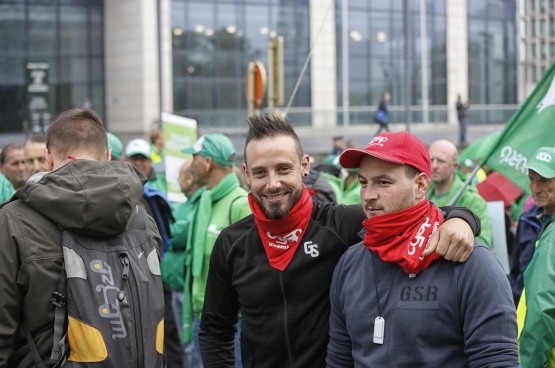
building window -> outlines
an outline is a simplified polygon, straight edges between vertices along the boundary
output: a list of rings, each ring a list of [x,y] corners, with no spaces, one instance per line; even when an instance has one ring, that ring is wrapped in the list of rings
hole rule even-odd
[[[555,35],[555,21],[554,17],[550,17],[550,35],[553,36]]]
[[[550,57],[555,57],[555,42],[551,41],[550,44]]]
[[[535,12],[536,8],[536,3],[535,5],[536,0],[530,0],[530,10],[533,12]]]
[[[549,5],[551,10],[555,9],[555,0],[550,0]]]
[[[206,124],[215,127],[241,126],[244,121],[244,112],[247,105],[245,94],[245,80],[249,61],[260,61],[267,66],[267,43],[271,37],[282,36],[284,49],[284,93],[286,100],[291,95],[301,71],[305,59],[310,50],[309,15],[308,0],[292,1],[233,1],[211,0],[172,0],[172,38],[174,109],[175,113],[197,119],[200,130]],[[311,79],[309,66],[304,75],[292,105],[296,107],[311,107]],[[311,121],[307,114],[301,119],[291,118],[297,121]],[[268,106],[265,100],[261,106]]]
[[[546,28],[545,27],[546,23],[545,25],[545,21],[546,20],[542,19],[540,21],[540,35],[543,36],[545,35]]]
[[[545,60],[546,56],[546,45],[545,41],[542,41],[541,44],[541,56],[542,60]]]
[[[537,56],[536,45],[537,44],[533,43],[531,45],[531,57],[532,59],[536,59]]]
[[[543,77],[544,73],[545,75],[546,68],[547,67],[543,66],[542,65],[541,70],[540,78]]]
[[[0,1],[0,133],[20,133],[23,129],[23,122],[28,121],[34,134],[45,128],[53,117],[64,111],[90,102],[97,113],[104,121],[104,59],[103,0],[79,1]],[[40,112],[30,113],[27,92],[27,84],[30,79],[26,69],[32,61],[36,65],[48,65],[46,77],[48,89],[40,99]]]
[[[541,12],[545,12],[545,0],[540,0],[540,10]]]
[[[536,21],[537,20],[533,19],[531,21],[531,35],[532,37],[536,37]]]
[[[352,106],[377,106],[383,93],[387,91],[391,93],[391,105],[401,105],[405,103],[404,88],[411,88],[411,105],[422,105],[421,57],[422,53],[420,46],[420,8],[417,1],[410,1],[411,51],[412,67],[411,65],[412,82],[410,86],[406,86],[404,75],[404,25],[402,1],[362,0],[351,0],[349,4],[349,98]],[[447,98],[446,25],[445,0],[427,1],[426,12],[428,42],[426,52],[428,56],[428,103],[432,105],[444,105],[448,103]],[[342,81],[341,54],[342,49],[341,40],[342,29],[341,22],[342,7],[339,1],[336,1],[336,16],[339,20],[336,27],[337,51],[338,58],[337,69],[337,80]],[[342,87],[338,82],[337,97],[338,106],[342,105]],[[403,120],[402,114],[393,114],[393,120]],[[372,119],[369,112],[366,117],[354,118],[362,121]]]
[[[531,68],[531,79],[533,83],[537,82],[537,73],[536,68],[537,67],[533,66]]]

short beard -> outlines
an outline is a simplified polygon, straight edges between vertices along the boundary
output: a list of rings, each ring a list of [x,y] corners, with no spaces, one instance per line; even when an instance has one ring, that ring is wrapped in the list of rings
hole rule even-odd
[[[268,219],[275,220],[279,219],[284,218],[289,214],[291,210],[301,197],[302,193],[302,187],[300,189],[293,191],[288,199],[285,204],[280,203],[278,204],[272,204],[268,206],[264,206],[259,198],[259,197],[253,195],[253,197],[261,209],[264,214]]]

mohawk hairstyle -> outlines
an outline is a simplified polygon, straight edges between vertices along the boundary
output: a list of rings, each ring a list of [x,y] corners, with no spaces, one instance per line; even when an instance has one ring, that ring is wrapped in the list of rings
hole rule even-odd
[[[247,120],[248,126],[246,137],[246,141],[244,153],[245,163],[246,161],[246,148],[251,140],[260,140],[268,138],[274,138],[280,136],[284,136],[292,138],[295,141],[296,151],[300,161],[302,159],[304,152],[299,138],[291,125],[275,115],[263,114],[259,115],[250,116]]]

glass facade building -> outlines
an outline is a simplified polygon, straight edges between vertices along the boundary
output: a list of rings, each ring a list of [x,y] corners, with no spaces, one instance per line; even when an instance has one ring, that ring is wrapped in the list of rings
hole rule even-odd
[[[490,105],[517,104],[517,62],[516,39],[516,5],[515,0],[467,0],[468,18],[468,49],[469,93],[472,104]],[[507,122],[515,110],[493,110],[472,112],[472,122]]]
[[[161,29],[168,45],[156,50],[154,37],[126,33],[130,24],[136,25],[134,5],[100,0],[0,0],[0,133],[21,133],[33,115],[31,109],[46,106],[43,117],[52,117],[64,110],[91,102],[94,109],[110,125],[109,117],[120,131],[132,131],[127,127],[136,123],[140,130],[151,125],[155,112],[139,121],[122,119],[122,104],[132,110],[141,100],[134,95],[158,93],[156,83],[162,84],[154,63],[148,65],[148,73],[157,75],[146,81],[144,90],[126,89],[126,78],[134,78],[142,69],[132,61],[163,50],[160,60],[171,60],[173,65],[163,85],[172,87],[163,98],[173,101],[173,113],[197,119],[200,130],[244,127],[247,106],[245,92],[247,66],[250,61],[260,61],[267,66],[267,43],[271,37],[282,36],[284,40],[284,97],[287,104],[310,50],[311,42],[323,21],[325,36],[317,41],[326,44],[317,62],[309,63],[292,104],[293,109],[288,116],[295,125],[316,126],[320,116],[333,117],[326,127],[343,125],[342,0],[337,0],[326,20],[324,15],[330,3],[305,0],[157,0],[144,0],[150,10],[133,32],[149,27],[147,32],[154,33]],[[505,123],[517,108],[517,39],[525,61],[526,80],[535,82],[555,54],[555,13],[550,1],[544,6],[541,0],[522,0],[526,7],[517,18],[517,0],[425,0],[427,50],[421,48],[420,1],[409,0],[411,97],[412,123],[422,122],[422,51],[427,55],[427,100],[430,122],[445,122],[452,119],[455,92],[467,90],[472,103],[471,123]],[[405,122],[405,25],[403,0],[348,0],[349,124],[369,124],[383,91],[391,92],[390,117],[392,122]],[[40,100],[33,100],[29,94],[29,84],[40,80],[48,85]],[[460,38],[464,57],[449,57],[450,47],[460,39],[447,30],[466,37]],[[467,29],[450,29],[450,18],[457,24],[459,16],[466,19]],[[47,65],[47,72],[35,74],[29,71],[29,64]],[[168,20],[161,26],[155,10],[160,3],[165,3],[163,18]],[[137,69],[119,70],[121,55]],[[128,37],[144,37],[132,45]],[[120,11],[129,17],[120,23]],[[112,57],[113,49],[126,51]],[[449,74],[452,67],[453,60],[459,69]],[[111,73],[116,73],[117,78],[104,79]],[[517,38],[517,24],[521,29]]]
[[[48,64],[45,81],[49,88],[45,95],[48,113],[52,116],[70,108],[80,106],[88,100],[102,118],[104,114],[104,63],[103,0],[0,0],[0,133],[22,132],[24,122],[29,120],[29,97],[27,91],[29,80],[26,69],[29,62]]]
[[[245,92],[247,66],[250,61],[260,61],[267,66],[267,44],[270,37],[282,36],[284,40],[284,95],[290,97],[309,50],[310,39],[309,28],[309,0],[172,0],[171,16],[172,20],[173,75],[174,109],[175,113],[198,119],[199,126],[222,127],[228,126],[230,121],[244,121],[247,106]],[[311,97],[310,84],[310,69],[308,69],[302,81],[292,106],[310,106]],[[264,100],[262,107],[268,105]]]

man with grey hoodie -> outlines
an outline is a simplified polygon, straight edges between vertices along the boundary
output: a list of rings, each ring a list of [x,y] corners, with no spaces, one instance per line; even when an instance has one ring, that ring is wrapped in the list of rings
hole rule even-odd
[[[100,118],[91,110],[72,109],[61,114],[52,122],[47,133],[46,156],[51,172],[35,174],[13,199],[0,206],[0,367],[34,367],[33,355],[27,343],[23,326],[27,327],[43,362],[49,365],[56,362],[50,360],[53,339],[55,306],[50,301],[52,291],[56,289],[63,261],[62,244],[62,228],[82,235],[108,238],[120,235],[135,216],[137,203],[141,200],[146,177],[126,162],[110,161],[110,151],[107,147],[107,135]],[[154,221],[148,217],[148,230],[160,250],[161,241]]]

